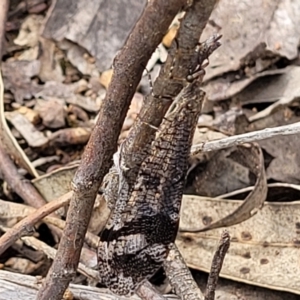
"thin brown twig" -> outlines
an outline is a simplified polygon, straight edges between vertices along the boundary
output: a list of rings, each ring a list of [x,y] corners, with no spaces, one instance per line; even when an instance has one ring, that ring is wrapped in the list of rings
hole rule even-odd
[[[2,145],[0,143],[0,151],[1,171],[3,178],[13,190],[16,193],[23,199],[25,203],[33,207],[37,208],[41,207],[47,203],[31,183],[29,180],[24,179],[24,177],[18,173],[18,169],[9,156],[5,151]]]
[[[130,169],[135,168],[138,170],[139,165],[143,160],[145,153],[144,149],[150,144],[154,137],[154,135],[162,120],[173,99],[187,83],[186,78],[191,70],[196,69],[199,63],[198,58],[195,54],[195,49],[198,43],[203,30],[216,3],[216,0],[206,0],[196,1],[187,10],[185,16],[182,21],[175,41],[173,42],[169,56],[153,86],[153,94],[149,95],[145,101],[138,118],[131,129],[128,137],[123,145],[123,151],[122,155],[126,167]],[[187,267],[182,260],[182,267],[184,270],[184,276],[178,277],[178,280],[173,280],[178,283],[178,287],[182,286],[186,287],[186,283],[189,284],[188,288],[193,290],[185,295],[186,290],[178,288],[176,292],[185,299],[203,299],[203,296],[193,279]],[[177,255],[181,256],[177,248]],[[169,272],[170,276],[172,276],[172,272]]]
[[[219,243],[218,248],[215,253],[212,261],[211,268],[209,275],[205,293],[205,300],[214,300],[215,298],[215,292],[219,276],[223,263],[226,254],[229,248],[230,244],[230,236],[227,230],[224,230],[221,236],[220,242]]]
[[[1,176],[24,201],[26,203],[36,208],[43,206],[46,202],[32,184],[27,180],[26,181],[20,173],[19,175],[17,168],[7,153],[6,154],[7,149],[4,148],[4,141],[3,136],[5,133],[1,125],[0,126],[0,150],[1,172]],[[3,48],[3,40],[5,33],[5,25],[9,1],[5,0],[0,3],[0,56],[2,59]],[[55,239],[61,235],[61,231],[54,227],[49,226],[54,235]],[[0,71],[0,97],[3,97],[4,91],[2,76]]]
[[[12,218],[30,218],[32,214],[36,212],[36,209],[33,208],[26,205],[17,203],[0,200],[0,218],[8,218],[8,215],[13,214]],[[33,226],[39,222],[43,222],[49,225],[52,225],[62,230],[64,229],[65,225],[65,221],[60,219],[56,217],[47,216],[42,219],[37,218],[31,219],[31,226]],[[85,238],[85,241],[88,246],[93,249],[97,249],[99,241],[99,237],[91,232],[87,231]],[[68,201],[65,202],[60,200],[64,197],[68,197],[66,193],[65,195],[51,201],[51,203],[59,208],[63,206],[65,206],[69,204],[70,197]],[[19,235],[23,235],[18,232],[17,233]],[[49,214],[52,212],[48,210]],[[20,232],[22,229],[20,227]],[[61,202],[59,203],[56,202]]]
[[[46,216],[50,214],[68,203],[72,192],[70,192],[58,198],[56,201],[52,201],[40,208],[36,210],[36,211],[20,221],[13,227],[0,237],[0,255],[19,238],[26,235],[31,235],[34,231],[34,225]]]
[[[143,69],[151,55],[162,39],[174,17],[186,1],[180,0],[167,1],[153,0],[148,3],[141,17],[134,27],[125,44],[114,60],[114,71],[112,79],[99,113],[99,117],[83,155],[80,165],[73,181],[73,194],[67,216],[66,225],[54,262],[38,295],[38,300],[60,299],[76,272],[81,250],[97,192],[101,183],[111,164],[112,156],[116,149],[117,140],[131,100],[142,75]]]
[[[217,1],[215,0],[195,0],[191,6],[187,8],[185,15],[181,21],[176,38],[172,43],[167,60],[163,66],[153,86],[153,93],[147,96],[138,118],[133,125],[130,131],[129,135],[124,144],[124,150],[123,156],[126,167],[131,168],[141,163],[144,153],[145,147],[150,144],[154,137],[155,133],[161,122],[172,101],[187,83],[186,79],[190,71],[195,69],[199,63],[197,55],[195,55],[195,49],[199,42],[200,37],[214,7]]]

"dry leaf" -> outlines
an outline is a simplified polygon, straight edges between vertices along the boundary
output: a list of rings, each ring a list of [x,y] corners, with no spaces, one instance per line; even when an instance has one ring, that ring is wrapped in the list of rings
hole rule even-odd
[[[29,300],[36,299],[38,290],[40,288],[42,281],[39,281],[36,276],[32,276],[21,274],[0,270],[0,294],[1,300],[14,299],[20,299]],[[101,300],[116,300],[116,296],[110,293],[108,289],[89,286],[78,285],[71,283],[69,288],[72,293],[76,299]],[[166,295],[166,300],[177,300],[178,298],[174,296],[170,295]],[[126,299],[130,300],[141,300],[138,296],[134,295]]]
[[[244,221],[250,218],[258,212],[262,207],[267,195],[267,185],[262,152],[260,148],[257,144],[237,146],[238,151],[232,152],[231,151],[230,158],[246,167],[256,176],[256,180],[255,187],[241,204],[238,208],[231,212],[227,215],[223,215],[221,219],[212,221],[211,219],[207,219],[206,226],[200,229],[193,228],[192,231],[199,232],[210,230],[214,228],[224,227],[233,225]],[[207,174],[207,171],[204,171],[204,182],[201,184],[205,184],[205,180],[209,181],[210,179]],[[215,172],[214,176],[218,175],[216,171],[219,169],[215,168]],[[188,228],[183,228],[180,230],[184,231]],[[212,180],[213,184],[216,183]],[[187,230],[191,231],[191,229]]]
[[[278,290],[300,294],[300,283],[298,279],[300,275],[300,269],[298,268],[300,251],[299,245],[300,241],[300,219],[299,215],[300,201],[287,203],[265,203],[264,207],[258,213],[242,223],[233,226],[228,229],[231,237],[231,244],[222,268],[221,276],[229,279],[243,282]],[[239,209],[241,202],[236,200],[224,200],[185,195],[183,199],[180,228],[192,229],[200,226],[200,221],[204,226],[209,220],[216,222],[233,211]],[[223,229],[215,229],[210,231],[198,233],[180,233],[177,240],[177,244],[189,266],[199,270],[209,271],[213,254]]]
[[[201,38],[204,40],[215,32],[220,31],[225,38],[222,42],[222,51],[215,51],[210,58],[210,64],[207,69],[207,78],[211,78],[229,71],[239,69],[241,61],[250,53],[259,48],[260,44],[267,43],[267,50],[293,60],[298,54],[298,48],[300,32],[299,21],[300,1],[278,0],[220,0],[210,18],[211,21],[206,28]],[[254,61],[259,59],[265,53],[261,52],[255,58],[254,54]]]
[[[45,37],[59,41],[66,39],[75,43],[86,49],[90,54],[96,58],[96,64],[100,72],[110,68],[114,57],[116,53],[123,45],[131,29],[141,14],[146,1],[125,0],[113,1],[99,1],[93,0],[91,1],[79,0],[73,5],[65,5],[65,0],[58,0],[53,3],[53,9],[46,22],[43,34]]]
[[[55,54],[56,47],[54,42],[50,40],[41,37],[39,38],[40,44],[40,54],[38,58],[41,63],[41,66],[39,74],[39,78],[44,82],[51,81],[55,81],[62,82],[65,78],[63,75],[61,66],[58,59],[56,52]]]
[[[9,61],[2,63],[3,76],[3,80],[5,85],[5,89],[11,91],[14,95],[16,102],[22,104],[24,99],[31,99],[34,94],[42,90],[42,86],[40,86],[30,79],[32,78],[30,77],[37,76],[40,70],[40,62],[36,60],[31,61]]]
[[[35,177],[39,176],[37,172],[26,155],[13,136],[7,124],[4,114],[4,100],[3,102],[4,89],[1,72],[0,73],[0,132],[1,142],[5,149],[13,158],[18,164],[18,165],[22,167]]]
[[[22,114],[17,111],[13,111],[11,112],[7,112],[6,111],[5,116],[10,123],[17,129],[26,141],[30,147],[41,147],[45,146],[48,142],[48,138],[46,138],[44,134],[36,129],[32,123]]]
[[[28,121],[34,125],[38,124],[41,120],[39,115],[37,111],[24,106],[21,106],[17,111],[21,114],[28,119]]]
[[[72,164],[74,165],[64,167],[39,177],[38,179],[34,179],[32,182],[35,187],[40,193],[47,202],[57,198],[65,194],[71,190],[71,182],[73,178],[78,167],[78,164]]]
[[[61,100],[56,98],[49,98],[48,102],[40,99],[38,99],[36,107],[35,105],[35,110],[38,111],[44,125],[49,128],[60,128],[65,126],[65,116],[64,105],[64,101]]]
[[[276,99],[271,95],[272,91],[266,93],[264,89],[265,83],[273,80],[275,81],[280,76],[275,75],[280,75],[285,73],[285,69],[277,69],[273,70],[269,70],[244,78],[240,80],[234,80],[230,74],[227,77],[225,73],[225,75],[212,80],[206,83],[203,88],[207,94],[208,101],[219,101],[233,97],[238,100],[244,104],[248,104],[261,95],[261,100],[257,102],[260,103],[263,99],[265,103],[266,102],[273,101]],[[243,96],[244,90],[251,94],[249,95]],[[254,88],[252,85],[253,82]]]
[[[67,103],[76,105],[83,108],[88,111],[93,112],[97,112],[100,108],[101,102],[105,95],[101,89],[95,99],[94,98],[80,95],[79,93],[88,89],[88,84],[85,80],[81,80],[77,82],[72,84],[64,84],[59,82],[51,81],[46,82],[43,86],[43,89],[39,91],[34,94],[35,97],[40,97],[46,100],[53,98],[64,99]]]
[[[88,75],[94,77],[99,77],[99,72],[95,64],[95,59],[89,55],[85,49],[81,47],[77,44],[73,43],[68,40],[64,40],[60,42],[59,41],[58,46],[59,48],[65,51],[68,59],[82,74]]]

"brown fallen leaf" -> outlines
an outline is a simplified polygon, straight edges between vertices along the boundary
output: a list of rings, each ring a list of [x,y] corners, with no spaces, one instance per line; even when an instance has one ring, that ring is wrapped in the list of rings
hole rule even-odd
[[[67,113],[71,115],[75,116],[75,120],[77,121],[78,119],[82,121],[87,122],[89,121],[89,117],[87,113],[81,108],[75,105],[69,105],[69,107],[67,109]]]
[[[251,98],[251,103],[271,102],[275,102],[263,110],[255,114],[249,118],[250,122],[260,119],[269,115],[276,110],[279,106],[285,106],[289,104],[293,101],[299,98],[300,94],[299,82],[300,74],[300,67],[296,66],[291,66],[284,69],[284,73],[276,80],[271,81],[267,84],[264,84],[263,88],[264,92],[263,93],[258,93]],[[249,99],[249,91],[245,91],[245,93],[241,92],[240,96],[242,100],[243,99]]]
[[[67,59],[69,60],[71,64],[77,68],[82,74],[87,75],[94,77],[99,77],[99,72],[95,64],[95,59],[89,55],[87,51],[86,50],[75,43],[73,43],[69,40],[62,40],[62,41],[58,43],[58,47],[64,51],[66,52]]]
[[[31,61],[9,61],[2,63],[3,79],[6,90],[10,90],[13,94],[17,103],[23,104],[23,99],[31,99],[34,95],[42,90],[42,86],[39,85],[30,79],[32,78],[30,77],[37,76],[40,70],[40,62],[36,60]]]
[[[28,121],[34,125],[37,125],[41,120],[39,115],[37,111],[24,106],[22,106],[16,110],[23,115],[28,119]]]
[[[17,129],[26,141],[30,147],[41,147],[45,146],[48,142],[48,138],[46,138],[44,134],[36,129],[32,123],[22,114],[17,111],[13,111],[11,112],[7,112],[6,111],[5,116],[10,123]]]
[[[215,295],[215,299],[220,300],[260,300],[264,299],[281,300],[286,300],[284,299],[293,300],[298,300],[298,295],[293,294],[265,288],[261,287],[253,287],[253,285],[248,284],[240,282],[228,280],[227,279],[219,278],[218,285]],[[203,276],[203,272],[197,272],[196,270],[193,274],[196,281],[200,288],[204,290],[206,286],[206,276]]]
[[[44,82],[51,81],[55,81],[62,82],[64,79],[63,73],[58,57],[55,43],[53,41],[40,37],[39,40],[40,50],[39,52],[40,54],[38,58],[41,63],[41,66],[39,74],[39,78]]]
[[[88,84],[85,80],[81,80],[71,84],[64,84],[59,82],[53,81],[48,81],[41,87],[43,88],[33,95],[37,98],[42,98],[46,100],[53,98],[64,99],[67,103],[76,105],[90,112],[96,112],[99,110],[102,100],[105,96],[105,92],[101,90],[99,92],[96,96],[96,99],[88,96],[83,96],[78,94],[88,89]]]
[[[69,40],[79,45],[87,50],[90,54],[96,58],[96,65],[101,72],[110,68],[114,57],[116,53],[123,45],[131,29],[139,17],[147,1],[125,0],[101,2],[94,0],[90,1],[80,0],[70,7],[65,5],[65,0],[58,0],[53,3],[53,8],[47,19],[43,33],[46,38],[53,39],[57,41],[61,41],[65,39]],[[100,50],[98,41],[102,41]],[[73,10],[70,15],[70,8]],[[61,19],[61,23],[56,21]],[[68,18],[65,17],[68,14]]]
[[[280,75],[285,73],[285,69],[277,69],[273,70],[269,70],[238,80],[233,80],[231,75],[226,76],[226,74],[222,77],[211,80],[205,84],[203,88],[207,94],[208,100],[212,102],[219,101],[233,97],[238,100],[243,104],[255,103],[255,99],[260,97],[266,102],[274,101],[274,95],[272,91],[265,91],[264,89],[266,82],[270,81],[274,78],[274,82]],[[248,92],[245,97],[243,95],[244,91]],[[261,100],[256,103],[262,102]],[[252,84],[256,86],[254,88]]]
[[[0,285],[1,297],[4,299],[36,299],[38,291],[41,285],[41,281],[35,276],[26,275],[18,273],[15,273],[3,270],[0,270]],[[87,286],[76,284],[71,283],[69,288],[71,292],[75,299],[104,300],[116,300],[116,296],[110,293],[109,293],[108,289],[91,286]],[[179,299],[173,295],[165,295],[165,300],[174,300]],[[136,295],[134,295],[127,298],[129,300],[140,300],[141,298]],[[97,276],[95,273],[95,279]],[[275,298],[274,300],[279,300]]]
[[[40,28],[44,18],[43,17],[42,15],[30,14],[32,15],[28,15],[22,23],[18,36],[14,41],[15,44],[21,46],[35,47],[38,45],[39,35]]]
[[[54,199],[56,199],[67,193],[71,190],[71,183],[79,164],[80,163],[74,163],[69,166],[62,167],[52,172],[39,177],[39,178],[33,180],[32,182],[36,189],[37,189],[47,202],[49,202]],[[89,231],[93,233],[98,234],[103,228],[107,220],[110,210],[108,209],[105,201],[103,201],[102,196],[98,195],[95,202],[94,207],[89,225]],[[2,213],[7,212],[14,208],[6,208],[2,210],[0,206],[0,218]],[[65,215],[65,210],[66,209],[62,208],[57,211],[61,216]],[[13,214],[11,213],[13,216],[20,217],[17,212]],[[27,213],[25,216],[29,214]]]
[[[41,15],[32,14],[27,16],[22,24],[19,33],[17,37],[13,43],[26,49],[21,52],[17,59],[25,61],[32,61],[38,59],[39,49],[39,35],[40,29],[44,19],[45,18]]]
[[[42,266],[42,265],[46,263],[43,261],[41,261],[38,263],[31,262],[31,261],[25,258],[15,257],[11,257],[4,263],[5,268],[13,269],[16,272],[23,274],[31,274]]]
[[[218,4],[210,17],[210,21],[205,29],[204,33],[201,38],[203,41],[217,31],[221,31],[223,35],[226,39],[222,42],[222,51],[215,52],[210,58],[210,64],[207,69],[207,78],[211,78],[222,74],[226,72],[239,69],[242,60],[254,50],[259,48],[260,44],[264,43],[268,44],[266,50],[274,54],[293,59],[298,55],[298,47],[300,31],[298,14],[300,7],[300,1],[291,2],[288,0],[268,0],[264,1],[260,0],[220,0]],[[254,57],[257,65],[264,52],[260,52],[258,57]]]
[[[257,144],[245,144],[237,147],[237,151],[230,153],[231,159],[232,159],[248,168],[256,177],[255,187],[237,209],[233,210],[230,214],[224,216],[219,220],[212,222],[212,220],[208,218],[207,221],[208,225],[202,228],[180,228],[180,231],[197,232],[202,232],[210,230],[215,228],[231,226],[242,222],[250,218],[258,212],[262,208],[267,195],[267,184],[263,160],[263,156],[262,152],[260,148]]]
[[[65,126],[65,118],[64,101],[61,100],[56,98],[51,98],[47,101],[43,101],[45,100],[38,99],[35,109],[39,114],[42,119],[43,124],[47,127],[50,128],[60,128]]]

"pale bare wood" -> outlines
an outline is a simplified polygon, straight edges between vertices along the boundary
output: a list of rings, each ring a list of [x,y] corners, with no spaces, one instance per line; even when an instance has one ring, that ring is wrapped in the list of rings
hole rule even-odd
[[[0,300],[13,300],[17,299],[28,300],[36,299],[37,293],[40,286],[42,282],[40,278],[28,275],[26,275],[0,270]],[[102,289],[94,287],[74,284],[70,284],[69,291],[71,292],[75,299],[88,300],[116,300],[116,296],[110,293],[109,290],[104,288]],[[127,298],[117,298],[119,299],[136,300],[140,300],[139,296],[134,296]],[[169,300],[178,299],[176,296],[168,295],[164,298]]]
[[[272,128],[268,128],[243,134],[228,137],[218,140],[210,141],[198,144],[192,146],[191,155],[197,155],[197,153],[204,152],[214,151],[234,146],[246,143],[256,142],[258,141],[280,136],[284,136],[298,134],[300,133],[300,122],[296,123]]]

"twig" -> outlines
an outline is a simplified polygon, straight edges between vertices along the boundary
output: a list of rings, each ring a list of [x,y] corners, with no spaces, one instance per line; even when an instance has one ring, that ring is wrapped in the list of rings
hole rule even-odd
[[[215,298],[215,292],[219,276],[219,274],[221,270],[225,256],[229,248],[230,244],[230,236],[227,230],[224,230],[221,236],[221,237],[218,248],[215,253],[212,263],[211,268],[209,275],[205,293],[205,300],[214,300]]]
[[[8,219],[13,218],[18,219],[20,218],[30,220],[29,226],[33,226],[39,222],[43,222],[49,225],[53,225],[59,229],[63,230],[65,226],[65,221],[56,217],[44,216],[43,209],[39,210],[43,215],[40,215],[40,217],[31,217],[36,214],[36,209],[23,204],[11,202],[0,200],[0,219]],[[72,196],[68,197],[68,193],[58,198],[51,201],[51,205],[47,206],[50,209],[46,209],[50,215],[52,209],[52,205],[57,208],[68,205]],[[92,249],[97,249],[99,242],[99,237],[91,232],[87,231],[85,238],[85,243]],[[19,228],[14,234],[20,236],[24,235],[21,232],[23,229],[16,224]],[[3,228],[0,223],[0,231]],[[67,198],[65,202],[65,197]],[[25,234],[28,232],[26,230]]]
[[[38,295],[38,300],[61,299],[69,283],[75,275],[85,235],[93,207],[96,195],[104,176],[111,165],[112,156],[115,151],[119,134],[133,95],[141,78],[143,69],[151,55],[162,39],[175,15],[186,1],[180,0],[167,1],[153,0],[148,3],[142,15],[129,36],[124,46],[114,60],[114,70],[113,77],[100,110],[98,119],[82,157],[81,163],[73,180],[73,194],[67,216],[66,225],[54,262]]]
[[[1,169],[1,173],[4,179],[23,200],[28,204],[34,207],[39,207],[43,206],[46,202],[45,201],[38,192],[29,181],[24,179],[18,172],[16,167],[3,147],[3,141],[0,135],[1,144],[0,142],[0,153]],[[0,57],[2,57],[3,49],[2,50],[3,43],[3,39],[5,32],[5,25],[7,13],[9,2],[8,0],[3,0],[0,4]],[[4,90],[3,89],[3,84],[1,74],[0,75],[0,97],[3,97]]]
[[[6,133],[3,126],[8,128],[5,120],[5,124],[0,124],[0,148],[1,174],[5,180],[13,189],[24,201],[26,203],[36,208],[43,206],[46,202],[34,187],[29,181],[24,179],[22,175],[18,173],[18,171],[15,165],[7,153],[5,148],[4,137],[3,137]],[[2,59],[3,48],[3,40],[5,33],[5,25],[9,1],[5,0],[0,2],[0,56]],[[2,76],[0,70],[0,96],[2,100],[4,94],[4,90]],[[60,237],[61,231],[54,227],[49,226],[53,233],[55,238]],[[0,114],[4,119],[4,111],[2,106],[1,109]],[[34,169],[33,175],[38,175]],[[26,156],[25,160],[26,160],[25,164],[29,161]],[[12,142],[14,148],[15,145],[16,141]],[[19,146],[16,147],[21,149]]]
[[[23,200],[28,204],[34,207],[41,207],[46,203],[42,197],[32,185],[29,181],[25,180],[18,172],[16,167],[12,161],[9,156],[5,151],[3,147],[3,141],[0,135],[0,153],[1,169],[1,173],[4,179]],[[0,57],[2,57],[3,49],[3,43],[5,32],[5,26],[9,2],[8,0],[3,0],[0,4]],[[2,78],[0,72],[0,97],[3,97],[4,92]]]
[[[136,294],[143,300],[165,300],[167,299],[156,290],[155,289],[149,281],[146,281],[137,289]]]
[[[21,237],[22,241],[27,245],[33,248],[34,249],[41,251],[46,254],[48,258],[54,259],[55,256],[57,252],[56,250],[45,243],[33,237]],[[98,279],[98,272],[94,270],[93,270],[82,263],[79,263],[78,268],[78,272],[79,272],[89,278],[96,280]]]
[[[164,264],[164,268],[171,285],[175,292],[181,299],[190,300],[202,300],[205,298],[193,278],[191,273],[184,260],[176,245],[172,244],[170,247],[170,251],[168,256]]]
[[[0,144],[0,151],[1,171],[3,178],[13,190],[15,192],[23,199],[25,203],[33,207],[37,208],[41,207],[47,203],[31,183],[29,180],[24,179],[24,177],[18,173],[18,169],[12,161],[9,156],[5,151],[2,144]]]
[[[23,219],[19,222],[12,228],[0,237],[0,255],[19,238],[25,235],[31,235],[34,231],[34,225],[39,221],[59,208],[67,204],[71,196],[71,192],[70,192],[57,199],[57,201],[52,201],[42,207],[38,209],[27,217]]]
[[[129,135],[124,144],[124,149],[123,158],[127,168],[132,168],[141,163],[144,153],[144,149],[150,144],[154,137],[155,133],[161,122],[172,101],[187,83],[186,79],[190,71],[195,69],[199,63],[198,57],[195,54],[195,49],[199,42],[200,37],[214,7],[217,1],[215,0],[195,0],[191,6],[187,8],[184,18],[181,20],[181,24],[177,34],[176,40],[172,42],[172,45],[167,60],[163,66],[153,86],[153,93],[147,96],[138,118],[133,125],[130,131]]]
[[[122,155],[126,167],[132,171],[133,168],[139,169],[139,165],[143,159],[143,155],[145,155],[145,149],[151,142],[155,133],[155,128],[159,127],[162,120],[173,99],[187,83],[186,78],[191,70],[195,70],[199,63],[199,58],[195,53],[195,49],[198,43],[203,30],[208,20],[216,1],[214,0],[208,0],[204,1],[194,1],[191,7],[187,9],[185,16],[181,23],[176,40],[172,45],[170,54],[160,73],[153,87],[153,94],[149,95],[145,101],[138,118],[131,129],[128,137],[123,145],[123,151]],[[193,282],[193,280],[187,267],[184,264],[187,282]],[[204,299],[199,289],[194,293],[198,295],[196,299]],[[178,286],[186,284],[179,281]],[[131,178],[136,175],[134,170]],[[191,285],[196,285],[195,283],[190,283],[189,289]],[[187,295],[193,295],[193,291]],[[184,298],[188,300],[194,298]]]
[[[218,150],[246,143],[254,142],[274,137],[279,136],[285,136],[300,133],[300,122],[296,123],[272,128],[268,128],[261,130],[238,135],[232,136],[217,140],[206,142],[192,146],[191,155],[196,155],[201,152],[206,152]]]

